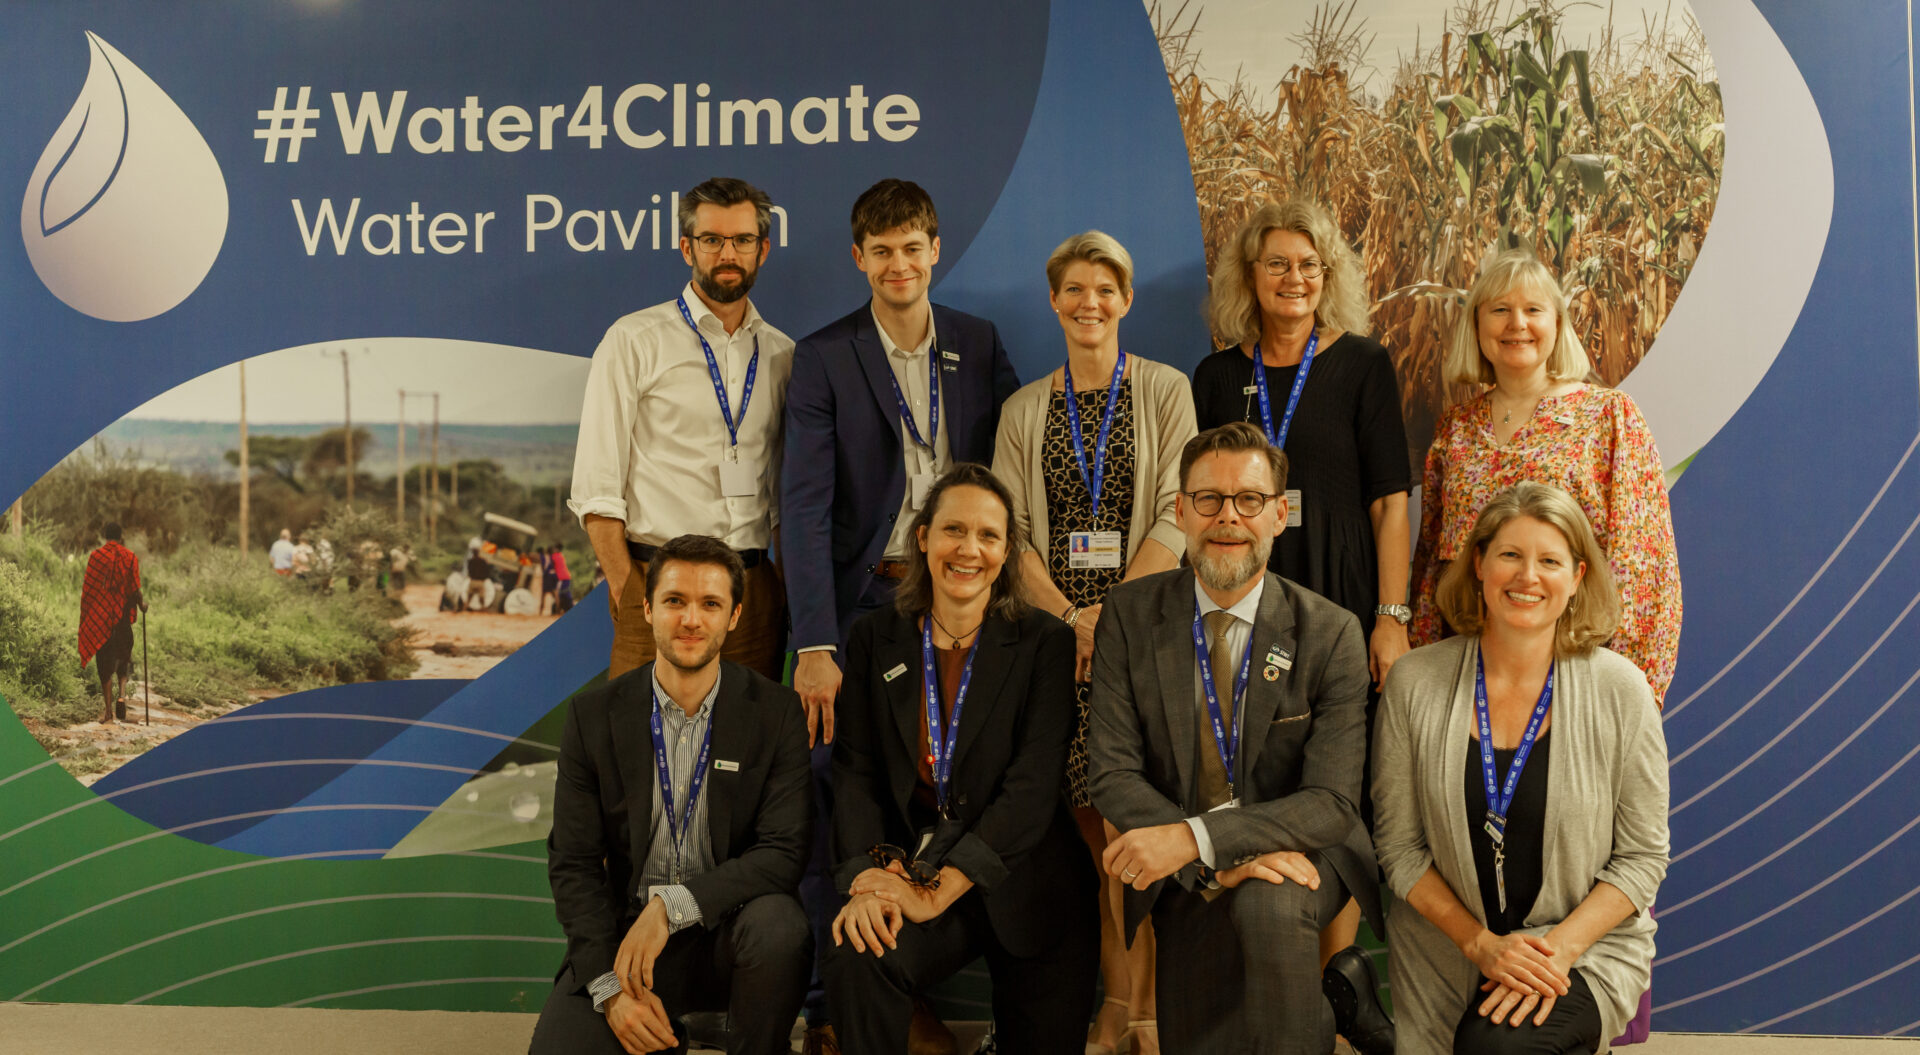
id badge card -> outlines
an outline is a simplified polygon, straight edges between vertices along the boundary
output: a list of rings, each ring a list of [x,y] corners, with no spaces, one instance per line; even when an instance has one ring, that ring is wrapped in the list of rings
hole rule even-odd
[[[1285,527],[1298,527],[1302,525],[1302,492],[1297,489],[1286,489],[1285,494],[1288,510]]]
[[[1209,812],[1217,812],[1230,809],[1239,808],[1241,804],[1237,796],[1212,808]]]
[[[935,478],[932,473],[914,473],[910,479],[910,504],[912,509],[917,510],[924,506]]]
[[[1122,566],[1121,532],[1116,531],[1078,531],[1069,533],[1069,569],[1114,569]]]
[[[741,498],[758,496],[760,490],[761,476],[757,466],[737,461],[730,458],[723,458],[719,465],[722,496],[726,498]]]

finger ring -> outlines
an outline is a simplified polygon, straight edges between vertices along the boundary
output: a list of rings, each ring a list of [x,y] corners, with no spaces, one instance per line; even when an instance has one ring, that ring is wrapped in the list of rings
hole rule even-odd
[[[1123,879],[1130,881],[1136,878],[1140,873],[1140,871],[1136,869],[1123,874]]]

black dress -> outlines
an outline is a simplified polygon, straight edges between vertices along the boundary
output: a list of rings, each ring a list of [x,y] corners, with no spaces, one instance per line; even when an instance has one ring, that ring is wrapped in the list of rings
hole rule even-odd
[[[1348,333],[1317,352],[1287,436],[1288,488],[1301,491],[1301,525],[1286,529],[1276,541],[1268,568],[1355,613],[1364,631],[1372,631],[1378,595],[1377,554],[1369,511],[1373,500],[1412,488],[1412,478],[1394,368],[1385,347],[1367,338]],[[1236,345],[1208,356],[1194,369],[1193,386],[1197,424],[1203,430],[1239,420],[1263,425],[1249,356]],[[1275,428],[1283,415],[1298,367],[1264,367]]]
[[[1136,453],[1132,384],[1121,384],[1103,467],[1101,505],[1097,517],[1092,511],[1091,500],[1073,448],[1064,392],[1054,391],[1050,397],[1041,449],[1050,531],[1048,569],[1050,577],[1076,608],[1103,603],[1108,592],[1121,581],[1133,549],[1128,533],[1136,497],[1131,486],[1135,473]],[[1065,789],[1070,806],[1089,807],[1087,743],[1090,682],[1077,682],[1078,720],[1068,759]],[[1112,531],[1120,533],[1123,561],[1118,568],[1070,568],[1069,534],[1076,531]],[[1101,422],[1106,410],[1107,388],[1075,392],[1082,436],[1091,469]]]

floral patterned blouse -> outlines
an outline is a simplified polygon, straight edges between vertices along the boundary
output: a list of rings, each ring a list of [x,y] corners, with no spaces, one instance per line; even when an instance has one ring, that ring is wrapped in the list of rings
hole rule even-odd
[[[1485,503],[1516,483],[1533,480],[1562,487],[1580,503],[1611,562],[1622,596],[1622,623],[1609,645],[1644,670],[1657,701],[1662,701],[1674,675],[1682,618],[1681,586],[1664,469],[1648,425],[1629,396],[1619,390],[1590,385],[1543,400],[1505,445],[1495,441],[1487,395],[1455,405],[1442,415],[1427,456],[1422,490],[1420,530],[1412,569],[1414,617],[1408,633],[1414,648],[1440,640],[1449,632],[1433,599],[1441,573],[1460,550]]]

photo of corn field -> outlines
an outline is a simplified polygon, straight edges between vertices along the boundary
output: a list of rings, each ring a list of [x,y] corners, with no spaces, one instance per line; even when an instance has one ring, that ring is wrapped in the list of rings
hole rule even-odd
[[[1267,200],[1306,196],[1326,203],[1363,259],[1374,335],[1396,358],[1412,456],[1421,459],[1439,411],[1473,391],[1450,391],[1439,376],[1444,347],[1483,254],[1504,245],[1528,245],[1562,277],[1574,324],[1605,384],[1618,384],[1646,355],[1688,276],[1712,217],[1724,149],[1720,91],[1704,37],[1686,5],[1599,11],[1599,29],[1577,35],[1564,31],[1571,13],[1593,23],[1594,5],[1467,0],[1420,16],[1418,43],[1376,56],[1368,2],[1408,8],[1407,0],[1352,0],[1301,8],[1289,41],[1297,56],[1275,85],[1256,81],[1241,68],[1210,69],[1201,30],[1222,4],[1153,0],[1148,6],[1188,145],[1208,262],[1249,213]],[[1272,22],[1277,8],[1262,3],[1258,20]],[[1244,23],[1253,12],[1217,16]]]

